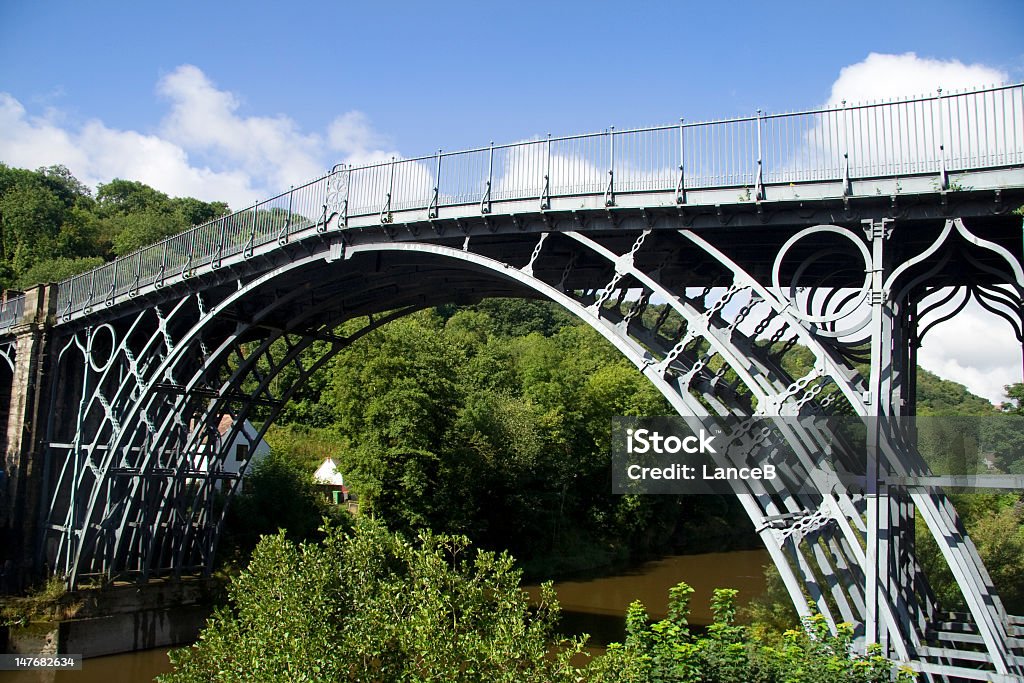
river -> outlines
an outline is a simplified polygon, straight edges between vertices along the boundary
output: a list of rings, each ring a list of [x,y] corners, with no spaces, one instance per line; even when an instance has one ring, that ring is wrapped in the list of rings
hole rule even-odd
[[[709,625],[712,619],[709,603],[714,588],[736,588],[739,592],[737,598],[739,604],[745,604],[765,590],[763,567],[771,561],[766,550],[744,550],[725,552],[670,556],[647,562],[614,575],[579,581],[563,581],[555,584],[563,615],[561,630],[568,635],[590,634],[590,644],[600,648],[610,642],[621,641],[624,635],[626,609],[633,600],[641,600],[650,617],[657,620],[667,616],[668,589],[685,580],[693,589],[689,623],[700,626]],[[540,588],[532,586],[526,589],[535,599]]]
[[[77,671],[31,671],[9,672],[0,671],[0,683],[138,683],[151,681],[159,674],[171,671],[166,647],[150,650],[86,659],[83,663],[82,669]]]
[[[739,589],[738,601],[743,604],[764,590],[763,566],[771,561],[766,550],[744,550],[727,552],[669,556],[624,570],[614,575],[585,580],[557,582],[555,586],[563,612],[561,630],[570,635],[591,634],[591,653],[599,653],[607,643],[623,640],[625,611],[632,600],[640,599],[653,619],[666,617],[668,589],[684,580],[695,589],[691,602],[690,624],[706,625],[711,622],[709,602],[713,590],[719,586]],[[0,683],[111,683],[149,681],[159,674],[171,671],[165,648],[85,660],[82,671],[44,672],[0,672]],[[539,591],[538,587],[530,586],[525,589],[535,598]]]

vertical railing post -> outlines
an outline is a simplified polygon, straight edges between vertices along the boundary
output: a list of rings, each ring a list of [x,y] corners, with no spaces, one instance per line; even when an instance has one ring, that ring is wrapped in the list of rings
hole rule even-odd
[[[491,211],[491,193],[493,174],[493,159],[494,143],[492,140],[489,145],[488,168],[488,174],[485,186],[485,190],[480,205],[480,212],[483,214],[489,214]]]
[[[137,295],[140,286],[142,263],[142,256],[145,251],[140,251],[136,253],[136,266],[133,284],[128,293],[130,298]]]
[[[111,266],[112,271],[111,278],[111,283],[106,296],[104,303],[107,307],[112,306],[116,297],[117,285],[118,266],[122,259],[120,258],[115,258]]]
[[[847,197],[852,196],[852,184],[850,175],[849,152],[850,147],[849,143],[850,137],[848,131],[848,126],[849,108],[845,99],[841,101],[842,103],[840,132],[842,136],[841,144],[843,149],[842,154],[843,174],[843,195]]]
[[[222,218],[218,221],[219,229],[218,244],[214,259],[212,260],[211,265],[214,268],[218,268],[221,266],[222,262],[224,246],[225,228],[226,221]]]
[[[95,274],[96,270],[95,268],[90,271],[90,277],[88,297],[84,308],[87,312],[91,310],[94,294]]]
[[[188,252],[186,260],[179,275],[183,279],[191,276],[193,268],[194,250],[195,244],[195,231],[191,231],[183,233],[183,237],[188,240]]]
[[[609,175],[608,184],[605,191],[604,201],[606,207],[614,206],[615,202],[614,191],[614,126],[609,128]]]
[[[762,119],[763,113],[760,107],[757,111],[757,155],[755,185],[755,197],[756,201],[761,201],[765,199],[765,195],[763,181],[763,167],[762,144]]]
[[[344,228],[349,227],[347,223],[348,219],[349,204],[351,193],[352,166],[350,164],[346,169],[346,188],[345,199],[343,203],[342,224]]]
[[[290,225],[292,221],[293,211],[294,186],[290,186],[288,197],[289,201],[285,222],[278,234],[277,241],[279,245],[285,244],[289,241],[290,233]],[[258,214],[257,209],[258,203],[253,208],[253,233],[254,235],[257,227],[257,218]]]
[[[248,238],[243,246],[242,253],[243,258],[247,259],[252,257],[255,246],[256,232],[256,227],[255,222],[251,222]],[[227,215],[224,219],[225,221],[228,217]]]
[[[387,193],[385,203],[380,213],[380,222],[383,224],[392,222],[392,198],[394,179],[395,158],[394,155],[391,159],[390,168],[390,176],[388,192]]]
[[[547,133],[545,171],[540,199],[540,207],[541,211],[550,209],[550,183],[551,161],[551,134]]]
[[[327,221],[326,208],[330,191],[330,174],[328,173],[321,178],[320,181],[322,189],[321,202],[323,205],[325,210],[324,219],[321,224],[322,225],[317,226],[317,232],[323,233],[327,231]],[[290,186],[289,193],[289,200],[291,203],[291,198],[294,192],[294,186]]]
[[[316,233],[325,233],[328,228],[328,223],[331,216],[328,212],[331,190],[331,181],[334,171],[332,171],[322,177],[322,190],[321,199],[322,211],[321,218],[316,225]],[[289,199],[290,201],[295,186],[291,186],[289,193]]]
[[[940,86],[937,91],[938,127],[938,141],[939,145],[938,149],[940,168],[940,188],[943,192],[949,189],[948,174],[945,160],[944,145],[943,116],[944,112],[942,89]]]
[[[166,238],[163,242],[162,254],[160,267],[155,285],[158,288],[162,286],[166,273],[167,245],[170,238]]]
[[[684,118],[680,117],[678,129],[679,133],[679,175],[676,190],[676,204],[685,204],[685,174],[684,170],[685,162],[684,133],[685,128],[684,123]]]
[[[285,224],[286,238],[290,233],[290,226],[294,219],[294,185],[289,186],[289,198]],[[254,213],[253,221],[255,226],[257,221],[258,213]]]
[[[436,166],[435,181],[430,200],[428,202],[428,218],[438,218],[439,202],[439,188],[441,176],[441,167],[442,149],[439,148],[436,155]]]

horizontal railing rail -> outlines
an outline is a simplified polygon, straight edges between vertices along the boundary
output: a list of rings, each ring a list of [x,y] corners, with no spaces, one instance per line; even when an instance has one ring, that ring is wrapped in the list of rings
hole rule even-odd
[[[614,205],[616,193],[675,192],[677,201],[683,204],[686,191],[735,187],[756,201],[764,198],[765,184],[829,181],[937,174],[937,189],[948,189],[947,173],[1024,164],[1024,84],[872,103],[848,104],[791,113],[765,114],[697,123],[682,120],[671,125],[537,139],[357,166],[338,165],[329,173],[272,198],[171,237],[58,283],[58,317],[62,320],[180,276],[189,276],[200,268],[217,268],[226,259],[275,243],[286,243],[293,234],[315,226],[321,231],[335,214],[342,229],[351,218],[379,216],[381,223],[391,222],[394,211],[425,210],[432,219],[445,207],[479,205],[481,214],[491,212],[493,202],[536,199],[540,210],[549,208],[551,198],[602,194],[608,206]]]

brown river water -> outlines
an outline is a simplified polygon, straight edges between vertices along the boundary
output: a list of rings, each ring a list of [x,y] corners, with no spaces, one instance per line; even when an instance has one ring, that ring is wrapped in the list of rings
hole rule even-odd
[[[614,575],[585,580],[559,582],[555,584],[563,613],[562,630],[568,634],[591,634],[592,653],[600,652],[605,644],[623,639],[625,613],[630,602],[637,599],[643,602],[650,616],[658,620],[667,614],[668,589],[684,580],[696,590],[691,601],[691,624],[706,625],[711,621],[709,602],[713,589],[721,587],[738,588],[740,604],[745,603],[764,590],[763,566],[771,562],[766,550],[748,550],[703,554],[670,556],[624,570]],[[152,681],[156,675],[170,671],[166,648],[85,660],[81,671],[0,672],[0,683],[131,683]],[[532,586],[525,589],[535,597],[539,588]]]

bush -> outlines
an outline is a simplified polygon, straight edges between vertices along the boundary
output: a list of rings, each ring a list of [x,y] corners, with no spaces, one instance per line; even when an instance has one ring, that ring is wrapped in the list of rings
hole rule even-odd
[[[175,671],[158,679],[164,683],[207,683],[211,681],[492,681],[552,683],[576,681],[578,674],[568,660],[583,647],[580,641],[556,641],[557,655],[547,656],[559,610],[550,584],[543,589],[541,605],[531,610],[510,557],[471,549],[466,538],[422,532],[414,544],[388,531],[378,522],[361,517],[348,535],[336,528],[326,529],[324,543],[292,543],[282,533],[262,539],[250,564],[228,587],[230,606],[216,611],[194,646],[170,652]]]
[[[688,628],[689,598],[693,591],[687,584],[681,583],[670,591],[669,614],[666,619],[650,624],[642,604],[634,601],[627,614],[627,636],[624,644],[612,644],[604,657],[597,659],[587,672],[590,683],[638,683],[657,682],[704,683],[878,683],[890,681],[893,664],[873,649],[864,657],[852,653],[852,626],[841,623],[837,634],[832,636],[823,616],[817,614],[805,620],[803,630],[787,630],[780,644],[770,646],[759,636],[736,624],[735,590],[717,589],[711,601],[714,621],[703,636],[696,637]],[[895,680],[908,683],[915,680],[915,673],[901,668]]]

